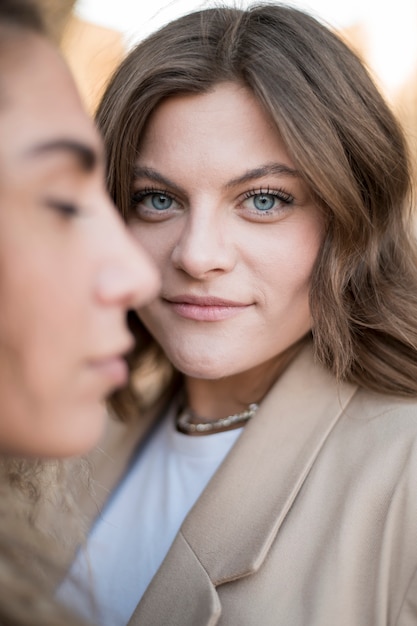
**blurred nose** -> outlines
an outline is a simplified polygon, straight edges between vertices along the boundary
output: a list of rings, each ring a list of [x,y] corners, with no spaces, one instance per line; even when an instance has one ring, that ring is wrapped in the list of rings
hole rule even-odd
[[[172,253],[172,261],[174,266],[196,279],[203,279],[217,273],[230,272],[233,268],[236,262],[233,240],[227,236],[227,225],[216,217],[216,213],[207,206],[202,210],[190,211],[187,218],[184,218],[184,222],[176,244]]]
[[[120,218],[116,214],[113,208],[114,214],[113,226],[106,242],[106,257],[100,265],[95,284],[97,296],[102,303],[118,305],[126,309],[131,308],[140,308],[156,297],[160,287],[160,277],[155,265],[144,249],[133,238]]]

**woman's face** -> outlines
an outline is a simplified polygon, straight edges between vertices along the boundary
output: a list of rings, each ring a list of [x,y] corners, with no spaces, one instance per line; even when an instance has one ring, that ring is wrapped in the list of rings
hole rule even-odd
[[[216,379],[234,376],[254,369],[266,376],[284,351],[310,330],[309,289],[311,272],[321,243],[323,226],[321,216],[296,169],[276,128],[249,90],[233,83],[219,84],[211,93],[173,97],[160,104],[151,118],[142,141],[133,184],[134,210],[130,226],[136,238],[147,249],[162,273],[162,291],[160,297],[142,310],[140,317],[178,369],[193,378]]]
[[[104,397],[126,380],[126,367],[122,356],[133,344],[125,323],[126,309],[143,303],[155,295],[159,283],[154,268],[123,226],[105,192],[102,147],[92,123],[83,110],[69,72],[55,50],[38,36],[22,35],[2,53],[0,93],[0,452],[23,455],[60,456],[84,452],[96,443],[104,425]]]

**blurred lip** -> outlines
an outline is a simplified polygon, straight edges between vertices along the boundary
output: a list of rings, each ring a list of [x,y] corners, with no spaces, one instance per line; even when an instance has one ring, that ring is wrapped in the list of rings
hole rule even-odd
[[[88,362],[89,367],[99,375],[108,384],[109,388],[116,388],[122,386],[127,383],[128,379],[129,371],[125,356],[133,347],[133,341],[129,341],[129,344],[123,349],[101,356],[92,358]]]
[[[245,310],[251,305],[249,304],[213,296],[199,296],[182,294],[177,296],[166,296],[162,297],[162,301],[181,317],[197,321],[219,321],[233,317]]]
[[[126,384],[128,377],[128,367],[125,359],[121,356],[114,356],[101,359],[90,361],[89,366],[107,382],[110,388],[114,387],[115,388]]]

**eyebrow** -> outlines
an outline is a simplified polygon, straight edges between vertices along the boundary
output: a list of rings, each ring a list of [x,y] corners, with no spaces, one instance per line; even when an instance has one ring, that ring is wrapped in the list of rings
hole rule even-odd
[[[284,175],[294,177],[299,177],[300,175],[299,171],[282,163],[270,163],[247,171],[242,175],[229,181],[226,186],[229,188],[234,187],[247,182],[270,175]]]
[[[295,169],[281,163],[270,163],[247,171],[242,175],[231,180],[226,183],[226,188],[231,188],[250,181],[270,175],[284,175],[294,177],[299,177],[300,173]],[[144,177],[166,186],[175,190],[179,193],[184,193],[184,190],[168,178],[152,168],[147,167],[135,166],[134,171],[134,177],[139,178]]]
[[[90,146],[77,141],[62,139],[59,139],[39,144],[28,150],[27,155],[32,156],[46,154],[57,152],[65,152],[70,154],[75,157],[81,169],[86,172],[92,171],[95,167],[98,160],[98,156],[96,150]]]
[[[185,194],[185,192],[183,189],[168,178],[152,168],[147,167],[135,166],[134,169],[134,178],[146,178],[160,184],[175,190],[179,193]]]

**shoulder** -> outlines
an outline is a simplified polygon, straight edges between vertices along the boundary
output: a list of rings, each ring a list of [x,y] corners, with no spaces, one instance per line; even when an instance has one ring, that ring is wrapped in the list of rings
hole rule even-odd
[[[417,398],[410,399],[380,394],[359,388],[346,408],[334,431],[334,438],[331,446],[340,464],[351,470],[372,491],[379,487],[393,494],[399,487],[410,495],[417,516]]]
[[[406,398],[383,394],[359,388],[353,397],[346,411],[346,418],[354,421],[371,422],[376,421],[376,425],[380,428],[384,425],[385,428],[391,428],[400,432],[410,432],[417,431],[417,397],[413,398]]]

